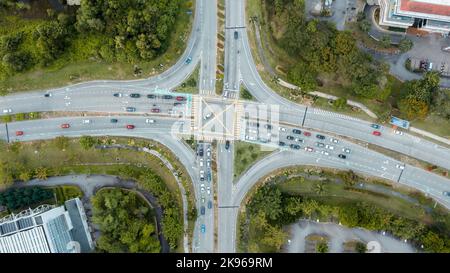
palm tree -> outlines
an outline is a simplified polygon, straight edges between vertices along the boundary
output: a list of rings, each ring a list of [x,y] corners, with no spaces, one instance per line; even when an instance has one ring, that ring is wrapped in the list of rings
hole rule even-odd
[[[319,183],[314,186],[314,190],[316,194],[321,195],[325,192],[325,187],[324,183]]]

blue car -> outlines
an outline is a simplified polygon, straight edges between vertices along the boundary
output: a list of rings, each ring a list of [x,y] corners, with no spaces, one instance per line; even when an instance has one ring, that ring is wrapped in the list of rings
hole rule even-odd
[[[212,207],[212,201],[208,201],[208,209],[211,209]]]
[[[371,124],[371,127],[375,129],[379,129],[380,127],[380,125],[376,124]]]
[[[205,208],[203,205],[201,208],[201,215],[205,215]]]
[[[185,62],[187,64],[191,63],[192,59],[191,57],[188,57]]]
[[[201,227],[201,233],[205,233],[206,229],[206,228],[205,224],[202,224]]]

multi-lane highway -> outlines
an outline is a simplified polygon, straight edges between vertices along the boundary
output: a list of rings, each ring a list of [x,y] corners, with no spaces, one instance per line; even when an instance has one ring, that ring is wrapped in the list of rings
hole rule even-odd
[[[266,85],[257,72],[250,48],[247,35],[244,0],[226,0],[225,75],[222,98],[214,98],[216,58],[216,0],[197,0],[195,19],[186,50],[175,65],[159,75],[148,79],[129,81],[100,81],[88,82],[50,90],[21,93],[0,98],[0,115],[4,115],[3,110],[11,109],[11,113],[53,111],[71,112],[82,111],[93,113],[91,117],[72,117],[16,122],[0,125],[0,138],[9,141],[24,141],[53,138],[60,135],[75,137],[83,135],[117,135],[155,139],[165,145],[175,153],[186,167],[193,182],[199,215],[194,232],[193,251],[198,252],[231,252],[235,251],[237,214],[242,201],[249,190],[261,177],[278,168],[296,165],[311,165],[343,169],[350,169],[363,174],[384,178],[422,191],[450,209],[450,199],[441,193],[450,190],[450,180],[403,163],[350,142],[342,140],[339,136],[344,136],[370,143],[450,169],[450,149],[405,133],[401,135],[386,127],[375,128],[368,122],[347,116],[300,105],[282,98]],[[234,145],[232,141],[226,149],[224,140],[232,137],[277,148],[276,152],[254,165],[233,184]],[[217,190],[214,194],[213,180],[207,178],[211,169],[207,162],[214,153],[210,143],[200,144],[204,155],[197,154],[180,140],[177,132],[191,133],[209,140],[217,139],[221,140],[217,146]],[[176,94],[171,92],[187,78],[200,62],[199,97],[186,94]],[[276,113],[271,112],[269,123],[266,118],[252,121],[254,125],[244,124],[246,114],[252,119],[256,118],[253,112],[245,112],[256,107],[278,109]],[[242,82],[259,103],[233,101],[238,98]],[[211,123],[214,130],[223,126],[223,134],[213,134],[208,130],[207,122]],[[216,216],[218,225],[218,246],[214,242],[214,220]],[[214,201],[213,194],[217,195],[216,214],[213,206],[209,208],[209,201]],[[263,137],[260,133],[267,123],[274,127],[270,130],[265,128]],[[300,129],[302,133],[293,133],[293,128]],[[206,105],[193,105],[200,100]],[[325,139],[318,139],[317,134],[324,135]],[[62,124],[69,124],[69,128],[61,128]],[[106,116],[94,116],[96,112]],[[312,134],[307,137],[305,130]],[[344,153],[345,159],[338,156]],[[135,125],[132,129],[126,125]],[[140,94],[139,98],[131,95]],[[374,131],[380,132],[378,137]]]

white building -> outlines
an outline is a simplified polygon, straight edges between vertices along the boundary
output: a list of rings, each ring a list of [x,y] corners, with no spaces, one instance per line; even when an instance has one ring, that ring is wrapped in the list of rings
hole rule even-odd
[[[0,253],[59,253],[82,252],[91,252],[94,246],[87,224],[87,219],[81,201],[77,198],[65,201],[65,206],[58,207],[47,205],[42,205],[34,209],[28,209],[16,215],[12,214],[0,219]]]
[[[403,28],[415,27],[416,28],[431,32],[436,32],[446,34],[450,34],[450,0],[377,0],[378,4],[380,7],[380,13],[379,24],[385,26]]]

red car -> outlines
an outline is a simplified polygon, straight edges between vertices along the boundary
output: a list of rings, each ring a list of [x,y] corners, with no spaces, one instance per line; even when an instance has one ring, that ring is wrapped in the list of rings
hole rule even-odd
[[[185,99],[185,97],[181,96],[177,96],[176,99],[178,101],[184,101]]]
[[[155,113],[159,113],[160,111],[161,110],[157,108],[153,108],[152,110],[151,108],[151,112]]]
[[[61,128],[70,128],[70,124],[63,124],[62,123]]]
[[[372,134],[376,136],[381,136],[381,132],[377,131],[373,131]]]
[[[21,136],[25,133],[22,131],[17,131],[15,132],[16,136]]]
[[[306,131],[303,132],[304,135],[309,137],[310,135],[311,137],[311,133]]]
[[[133,125],[127,125],[126,128],[129,129],[133,129],[136,127]]]

